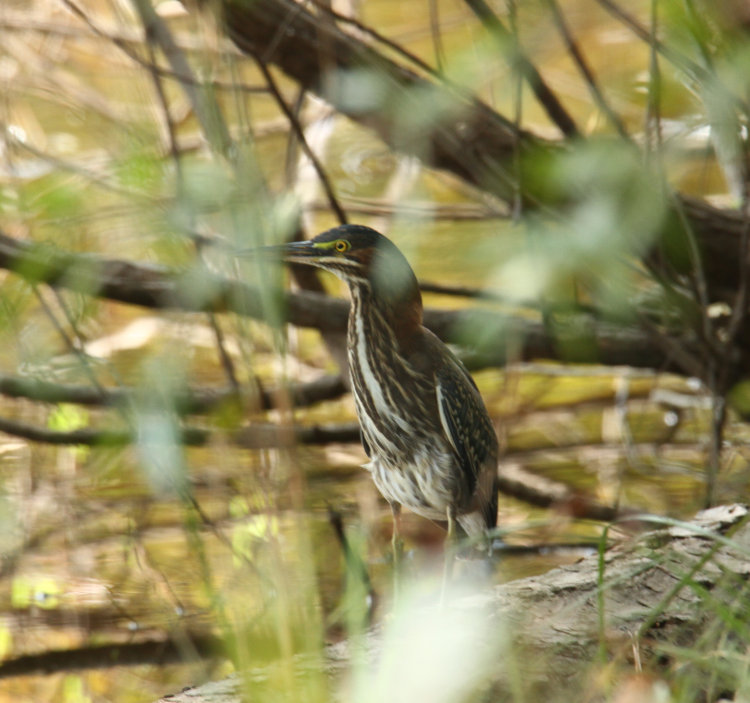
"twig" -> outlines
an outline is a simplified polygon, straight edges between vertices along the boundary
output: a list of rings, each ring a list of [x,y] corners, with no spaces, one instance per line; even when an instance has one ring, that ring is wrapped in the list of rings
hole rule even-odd
[[[208,86],[212,88],[236,92],[255,93],[267,93],[267,89],[262,86],[252,86],[241,83],[229,83],[217,80],[204,81],[196,79],[192,72],[186,74],[157,65],[153,65],[138,54],[130,45],[143,45],[143,38],[117,34],[101,28],[72,0],[62,0],[71,11],[84,22],[95,35],[113,44],[122,51],[125,56],[150,71],[155,71],[158,75],[175,80],[183,84],[191,85],[197,88]],[[201,50],[205,51],[209,48],[205,44],[195,45],[186,45],[182,42],[177,42],[176,46],[182,50]],[[43,24],[38,31],[50,31]],[[72,33],[72,27],[61,30],[64,35],[68,29]],[[5,20],[0,20],[0,27],[4,26]],[[17,25],[11,24],[10,29],[16,29]],[[237,53],[236,50],[230,53]]]
[[[603,94],[593,73],[585,59],[567,24],[564,16],[556,0],[547,0],[555,22],[570,54],[586,82],[593,99],[601,111],[605,114],[621,137],[630,142],[630,138],[623,122],[618,114],[611,108]]]
[[[705,85],[716,81],[717,77],[708,70],[692,61],[688,57],[672,48],[654,36],[631,15],[620,7],[614,0],[596,0],[598,4],[619,20],[633,32],[637,37],[653,46],[667,60],[686,74],[689,78]],[[746,113],[750,112],[750,107],[746,100],[736,95],[731,95],[732,101]]]
[[[439,9],[437,0],[428,0],[429,17],[430,25],[430,29],[433,46],[433,51],[437,68],[437,72],[442,76],[445,57],[444,59],[444,50],[442,44],[439,13]]]
[[[228,378],[231,386],[234,390],[238,398],[241,397],[240,392],[240,386],[235,369],[234,363],[226,348],[223,332],[216,315],[213,312],[208,314],[209,323],[213,332],[222,367]]]
[[[341,224],[346,224],[348,219],[335,194],[333,186],[320,161],[309,145],[300,122],[281,94],[276,82],[266,64],[260,58],[256,57],[256,63],[260,69],[268,86],[278,105],[288,120],[304,152],[311,162],[319,178],[331,208]]]
[[[359,426],[355,423],[346,423],[321,426],[309,426],[290,428],[268,423],[257,423],[228,433],[229,441],[238,447],[249,449],[278,448],[289,447],[299,444],[318,445],[336,442],[359,442]],[[113,447],[134,444],[138,441],[135,431],[126,429],[104,430],[85,428],[68,431],[50,430],[46,428],[0,417],[0,432],[39,443],[61,446],[78,445],[96,447]],[[205,446],[215,434],[212,430],[202,428],[189,427],[179,430],[179,442],[187,446]]]
[[[99,669],[123,666],[160,665],[184,661],[185,655],[184,642],[188,641],[193,652],[203,658],[227,657],[225,641],[207,632],[177,632],[174,639],[166,636],[162,639],[151,639],[139,642],[85,646],[72,649],[49,650],[36,654],[29,654],[5,660],[0,664],[0,679],[41,673],[68,672],[84,669]]]
[[[512,217],[514,222],[520,222],[523,212],[524,199],[523,194],[524,190],[521,145],[519,140],[514,146],[512,166],[515,178],[514,191],[512,202]],[[514,107],[513,122],[519,132],[522,128],[523,114],[523,76],[520,71],[514,70]],[[516,0],[508,0],[510,30],[518,44],[518,8]]]
[[[328,511],[328,521],[333,529],[344,557],[348,572],[362,583],[366,592],[365,615],[366,622],[362,625],[370,625],[378,603],[378,594],[373,585],[366,565],[358,553],[353,550],[345,531],[341,513],[329,506]]]
[[[167,98],[158,73],[154,69],[150,71],[161,109],[166,123],[169,146],[169,152],[175,167],[178,197],[181,201],[185,199],[184,188],[184,176],[174,124],[171,115]],[[239,398],[239,383],[236,376],[233,362],[225,347],[222,331],[214,313],[208,312],[207,316],[215,338],[220,360],[232,387]],[[151,66],[156,66],[156,60],[152,43],[147,42]],[[198,252],[200,251],[200,244],[198,239],[192,237],[192,242]],[[148,32],[144,19],[144,29]],[[192,220],[192,211],[190,215]]]
[[[314,6],[339,22],[346,24],[354,28],[360,33],[376,41],[394,52],[431,76],[444,80],[449,85],[453,85],[433,67],[397,42],[392,40],[371,27],[352,17],[339,13],[319,0],[310,0]]]
[[[0,122],[0,128],[3,132],[3,138],[11,146],[27,152],[53,166],[60,171],[67,172],[83,177],[90,183],[110,192],[150,205],[158,204],[158,200],[149,193],[137,191],[123,187],[114,181],[99,175],[90,169],[56,157],[35,147],[28,142],[17,138],[5,123]]]
[[[0,228],[0,267],[14,271],[19,275],[35,281],[125,303],[159,309],[176,309],[188,312],[232,312],[259,319],[265,319],[260,292],[252,286],[204,272],[205,295],[198,297],[185,284],[178,271],[163,266],[142,264],[93,256],[78,255],[7,236]],[[475,368],[506,363],[507,337],[520,340],[519,360],[557,358],[554,341],[538,322],[509,314],[479,309],[461,310],[439,310],[427,308],[424,313],[425,325],[443,340],[467,343],[462,333],[470,324],[483,331],[483,346],[463,358]],[[596,331],[600,363],[657,368],[675,368],[675,364],[639,330],[601,325]],[[347,324],[349,305],[347,301],[309,292],[305,293],[287,293],[285,297],[287,321],[298,326],[343,332]]]
[[[619,512],[614,508],[597,503],[575,493],[563,483],[551,481],[520,468],[505,465],[499,476],[499,485],[502,492],[541,507],[555,506],[578,517],[600,520],[612,520]],[[255,449],[291,447],[298,444],[313,445],[324,445],[332,443],[360,443],[359,425],[353,422],[326,426],[292,427],[267,424],[255,424],[227,434],[228,440],[236,446],[247,449]],[[0,432],[37,442],[55,445],[81,445],[97,447],[123,446],[138,441],[132,432],[84,429],[69,431],[56,431],[0,418]],[[214,432],[204,429],[190,428],[182,430],[179,440],[185,446],[203,446],[212,439]],[[190,494],[183,496],[194,507],[202,521],[209,526],[214,525]]]
[[[69,403],[100,407],[126,407],[132,403],[137,394],[137,390],[129,387],[107,388],[99,386],[63,385],[35,378],[17,377],[0,374],[0,394],[14,398],[23,398],[44,403]],[[289,394],[291,404],[295,407],[306,407],[342,396],[347,391],[341,375],[326,375],[311,382],[298,384],[293,383],[280,388],[258,388],[251,396],[258,410],[273,410],[276,406],[275,399],[281,391]],[[197,414],[210,412],[223,404],[239,400],[236,389],[188,388],[171,398],[174,410],[180,414]]]
[[[78,359],[85,373],[88,377],[94,387],[98,390],[102,389],[101,385],[92,368],[89,358],[83,350],[80,343],[75,343],[62,326],[41,293],[38,286],[34,284],[33,289],[34,293],[42,309],[70,352]],[[58,302],[65,311],[70,322],[70,317],[67,313],[67,308],[64,303],[58,292],[54,291],[56,293]]]
[[[203,130],[204,135],[215,151],[225,156],[229,155],[229,151],[232,144],[232,138],[216,101],[208,99],[203,85],[194,80],[182,84],[183,89]],[[181,75],[193,76],[193,72],[184,54],[173,38],[167,27],[156,12],[150,0],[132,0],[140,16],[148,37],[159,46],[175,72]],[[68,5],[73,0],[65,0]]]
[[[503,53],[508,54],[513,65],[517,65],[537,98],[549,117],[558,127],[565,136],[569,138],[579,137],[580,133],[574,121],[544,80],[536,68],[526,56],[522,50],[515,36],[506,29],[498,17],[484,0],[465,0],[466,3],[491,34],[500,42]]]
[[[150,59],[148,71],[152,79],[161,110],[163,115],[167,133],[169,148],[169,153],[175,168],[178,193],[182,190],[183,186],[184,178],[180,156],[180,149],[178,145],[175,127],[169,107],[169,103],[157,70],[157,63],[153,44],[147,41],[147,47]]]
[[[380,198],[371,198],[359,196],[353,196],[343,197],[339,196],[339,200],[346,211],[351,214],[363,215],[375,217],[397,216],[412,220],[427,220],[431,222],[444,220],[453,221],[480,220],[484,222],[494,219],[507,220],[510,216],[507,212],[498,210],[478,203],[452,203],[446,204],[427,202],[412,202],[401,200],[396,204],[386,203]],[[307,206],[312,210],[330,210],[329,204],[319,201],[313,201]]]
[[[657,50],[656,41],[658,26],[658,0],[651,0],[651,24],[648,43],[649,47],[649,86],[645,128],[644,132],[646,136],[646,153],[647,157],[653,153],[661,154],[662,139],[661,120],[661,73],[659,63],[659,55]],[[653,132],[654,139],[650,138]]]
[[[642,26],[636,19],[612,0],[596,0],[598,4],[619,20],[633,32],[637,37],[653,46],[657,51],[673,64],[682,70],[694,79],[704,81],[709,78],[708,72],[702,67],[662,42],[647,29]]]

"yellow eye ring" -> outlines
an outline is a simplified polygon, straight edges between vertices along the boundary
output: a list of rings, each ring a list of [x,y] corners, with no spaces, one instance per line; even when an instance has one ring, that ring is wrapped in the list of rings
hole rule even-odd
[[[349,250],[350,246],[349,242],[345,240],[337,240],[334,245],[335,251],[339,253],[344,253]]]

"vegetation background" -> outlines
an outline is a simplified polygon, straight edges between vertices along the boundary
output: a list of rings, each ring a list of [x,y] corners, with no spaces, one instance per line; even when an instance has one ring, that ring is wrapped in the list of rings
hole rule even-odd
[[[337,281],[295,270],[290,294],[282,270],[236,254],[237,250],[312,234],[344,221],[366,223],[391,237],[409,258],[423,285],[427,324],[456,347],[475,374],[504,444],[500,525],[510,552],[495,566],[494,583],[537,573],[578,556],[554,545],[590,545],[619,536],[617,518],[634,510],[685,519],[704,506],[744,499],[747,493],[750,333],[748,318],[748,84],[750,9],[745,2],[566,0],[438,0],[343,3],[224,0],[210,3],[95,0],[9,0],[0,7],[0,457],[0,701],[143,701],[240,669],[249,700],[328,700],[342,691],[325,670],[323,642],[362,633],[373,595],[381,604],[375,618],[390,607],[389,516],[367,476],[342,362],[346,306]],[[404,617],[395,656],[421,651],[427,664],[411,668],[415,684],[353,669],[353,699],[483,700],[493,659],[470,645],[486,623],[452,623],[443,639]],[[668,701],[712,700],[747,687],[747,632],[707,597],[706,612],[728,623],[720,654],[714,640],[645,666]],[[626,700],[622,682],[641,672],[625,659],[592,663],[585,690],[561,691],[562,700]],[[413,556],[412,578],[428,573],[443,535],[416,517],[405,524]],[[521,701],[531,694],[520,680],[506,698]],[[351,564],[365,564],[368,583]]]

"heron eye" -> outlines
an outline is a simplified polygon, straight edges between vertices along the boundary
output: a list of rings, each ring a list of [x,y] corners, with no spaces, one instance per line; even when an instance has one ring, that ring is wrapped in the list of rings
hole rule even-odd
[[[335,250],[339,253],[344,253],[350,249],[350,243],[345,240],[337,240],[334,245]]]

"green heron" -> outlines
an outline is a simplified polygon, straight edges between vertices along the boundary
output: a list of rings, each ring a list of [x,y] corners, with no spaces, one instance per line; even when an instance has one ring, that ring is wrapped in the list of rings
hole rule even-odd
[[[422,325],[422,299],[416,278],[406,258],[390,240],[369,227],[345,224],[322,233],[311,240],[274,247],[286,262],[311,265],[332,272],[348,284],[352,300],[348,323],[347,346],[352,390],[361,430],[362,445],[370,460],[367,465],[378,489],[391,506],[394,519],[393,536],[394,557],[398,559],[401,547],[399,529],[401,506],[447,527],[449,540],[456,537],[456,522],[468,536],[483,536],[497,524],[497,438],[478,389],[466,368],[442,341]]]

